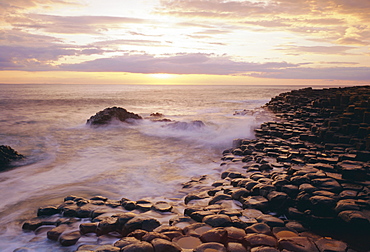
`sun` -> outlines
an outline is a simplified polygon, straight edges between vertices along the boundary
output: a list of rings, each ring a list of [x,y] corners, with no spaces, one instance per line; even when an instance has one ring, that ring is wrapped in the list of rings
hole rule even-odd
[[[155,74],[150,74],[151,77],[162,79],[167,79],[172,78],[175,76],[171,74],[161,73],[157,73]]]

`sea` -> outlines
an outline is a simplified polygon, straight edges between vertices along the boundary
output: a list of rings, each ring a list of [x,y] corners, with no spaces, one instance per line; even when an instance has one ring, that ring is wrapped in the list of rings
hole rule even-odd
[[[15,163],[13,168],[0,173],[0,251],[11,252],[20,247],[30,248],[36,251],[73,251],[72,248],[64,248],[44,237],[38,237],[32,232],[25,232],[21,230],[22,222],[36,216],[38,207],[62,203],[65,196],[74,195],[88,198],[99,194],[114,200],[125,198],[132,200],[165,198],[182,201],[184,196],[182,192],[183,183],[200,176],[206,175],[217,180],[222,170],[220,164],[223,151],[232,147],[234,139],[253,139],[255,129],[263,122],[272,120],[272,116],[261,107],[272,98],[280,93],[308,86],[259,85],[229,86],[201,85],[68,85],[60,84],[50,85],[16,84],[12,85],[2,84],[0,88],[0,145],[8,145],[26,157]],[[108,125],[99,127],[92,127],[86,124],[87,119],[106,108],[115,106],[124,108],[143,117],[145,119],[131,123],[115,121]],[[152,113],[159,113],[169,120],[155,121]]]

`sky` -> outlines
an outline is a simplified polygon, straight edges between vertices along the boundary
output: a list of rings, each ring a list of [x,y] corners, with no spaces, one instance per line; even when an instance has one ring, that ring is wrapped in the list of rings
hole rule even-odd
[[[0,83],[8,83],[125,84],[270,84],[354,85],[370,83],[370,0],[172,0],[0,0]]]

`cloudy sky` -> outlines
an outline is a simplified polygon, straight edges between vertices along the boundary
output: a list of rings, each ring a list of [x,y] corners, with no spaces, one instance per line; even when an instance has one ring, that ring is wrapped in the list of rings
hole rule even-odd
[[[359,84],[370,83],[370,0],[164,0],[0,0],[0,83],[69,83],[178,84]]]

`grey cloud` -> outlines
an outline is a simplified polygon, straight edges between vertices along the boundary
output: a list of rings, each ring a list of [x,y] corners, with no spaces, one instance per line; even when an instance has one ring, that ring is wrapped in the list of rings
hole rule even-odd
[[[258,63],[238,62],[234,61],[227,57],[223,56],[214,56],[206,54],[197,53],[195,54],[185,54],[163,57],[156,57],[147,54],[139,55],[127,55],[111,58],[104,58],[85,62],[78,64],[65,64],[60,67],[61,70],[76,71],[99,72],[120,72],[143,73],[161,73],[184,74],[204,74],[225,75],[242,74],[247,72],[260,71],[268,72],[277,69],[289,67],[296,67],[297,65],[284,62],[266,63]]]

